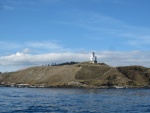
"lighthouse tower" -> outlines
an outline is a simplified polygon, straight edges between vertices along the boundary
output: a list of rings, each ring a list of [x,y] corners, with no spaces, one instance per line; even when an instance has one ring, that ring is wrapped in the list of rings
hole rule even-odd
[[[94,52],[93,51],[90,57],[90,63],[97,63],[97,57],[96,57]]]

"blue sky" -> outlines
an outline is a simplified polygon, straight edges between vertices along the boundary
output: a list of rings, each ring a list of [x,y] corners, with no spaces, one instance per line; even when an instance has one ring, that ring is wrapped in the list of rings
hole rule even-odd
[[[0,71],[12,71],[31,66],[40,65],[46,64],[54,62],[58,63],[68,61],[88,61],[91,52],[94,51],[96,52],[99,62],[104,62],[112,66],[129,65],[140,65],[150,67],[150,54],[149,50],[150,46],[150,17],[149,13],[150,9],[150,0],[0,0],[0,47]]]

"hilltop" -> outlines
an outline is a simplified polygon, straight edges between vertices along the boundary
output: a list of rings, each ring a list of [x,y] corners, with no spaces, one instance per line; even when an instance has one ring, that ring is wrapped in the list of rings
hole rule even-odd
[[[42,66],[32,67],[14,72],[12,72],[4,73],[0,74],[0,82],[1,86],[13,86],[24,87],[22,86],[31,87],[75,87],[96,88],[102,88],[123,87],[148,87],[150,84],[150,69],[145,67],[139,66],[130,66],[114,67],[107,65],[103,63],[91,64],[88,62],[82,62],[84,63],[69,64],[54,66]]]

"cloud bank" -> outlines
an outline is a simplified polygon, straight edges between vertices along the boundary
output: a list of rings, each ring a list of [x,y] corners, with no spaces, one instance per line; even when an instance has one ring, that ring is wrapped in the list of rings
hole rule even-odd
[[[0,67],[1,71],[13,71],[28,67],[34,66],[45,65],[53,63],[60,63],[74,61],[79,62],[90,61],[90,52],[86,53],[75,53],[71,52],[61,53],[54,53],[40,54],[32,55],[34,54],[29,54],[25,52],[16,52],[18,53],[6,56],[1,56],[0,59]],[[98,62],[105,63],[112,66],[116,66],[135,65],[139,65],[143,66],[150,67],[150,52],[133,51],[127,52],[122,52],[104,51],[97,51],[96,54],[98,58]]]

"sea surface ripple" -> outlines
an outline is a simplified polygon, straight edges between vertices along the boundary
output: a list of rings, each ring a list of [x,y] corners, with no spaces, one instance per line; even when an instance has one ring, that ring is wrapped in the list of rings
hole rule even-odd
[[[0,87],[0,113],[150,113],[150,89],[80,89],[72,88],[74,89],[68,88],[22,88],[4,87]]]

